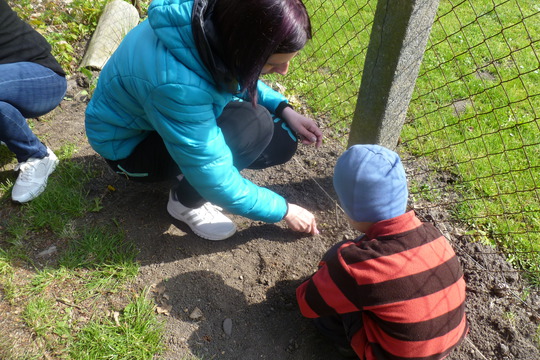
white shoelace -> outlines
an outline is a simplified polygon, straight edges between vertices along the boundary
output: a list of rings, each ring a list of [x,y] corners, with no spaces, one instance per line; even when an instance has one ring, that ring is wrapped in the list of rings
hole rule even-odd
[[[205,212],[207,213],[206,217],[207,216],[211,217],[212,220],[221,215],[221,208],[210,203],[211,202],[207,202],[197,210],[201,212]]]
[[[20,171],[20,173],[19,178],[24,181],[27,181],[31,180],[36,168],[35,167],[33,163],[36,159],[32,159],[25,162],[17,164],[16,168],[15,166],[15,171]]]

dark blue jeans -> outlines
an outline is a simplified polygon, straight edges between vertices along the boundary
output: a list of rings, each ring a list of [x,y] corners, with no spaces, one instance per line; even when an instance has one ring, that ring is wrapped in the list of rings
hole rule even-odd
[[[29,62],[20,62],[8,64],[0,64],[0,138],[16,156],[18,162],[23,162],[31,158],[44,158],[47,154],[46,148],[27,125],[26,118],[40,117],[58,106],[66,92],[67,82],[64,77],[43,66]]]

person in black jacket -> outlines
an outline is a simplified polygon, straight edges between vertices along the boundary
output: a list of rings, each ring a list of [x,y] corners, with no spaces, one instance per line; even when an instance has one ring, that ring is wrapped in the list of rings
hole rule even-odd
[[[18,163],[15,169],[20,172],[12,190],[12,200],[22,203],[27,202],[35,198],[45,190],[48,177],[54,170],[58,162],[56,155],[36,137],[27,124],[26,119],[44,115],[58,106],[64,95],[67,87],[66,74],[51,53],[51,46],[42,36],[16,14],[5,0],[0,0],[0,139],[16,156]]]

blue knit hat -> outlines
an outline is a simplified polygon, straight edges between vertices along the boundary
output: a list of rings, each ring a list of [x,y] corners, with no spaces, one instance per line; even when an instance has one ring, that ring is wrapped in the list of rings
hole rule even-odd
[[[376,222],[405,214],[408,196],[406,175],[398,154],[384,147],[377,145],[354,145],[344,152],[337,161],[334,171],[333,183],[342,207],[350,218],[359,222]]]

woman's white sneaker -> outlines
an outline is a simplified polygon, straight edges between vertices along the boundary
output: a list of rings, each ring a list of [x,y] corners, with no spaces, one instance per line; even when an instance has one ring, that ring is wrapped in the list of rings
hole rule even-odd
[[[180,203],[176,198],[175,193],[171,190],[169,195],[169,199],[167,209],[170,215],[176,219],[185,223],[190,227],[195,234],[208,240],[218,241],[226,239],[232,236],[236,231],[236,225],[227,217],[221,213],[220,208],[208,202],[198,208],[189,208]]]
[[[17,202],[24,203],[33,200],[45,190],[49,176],[55,169],[59,161],[58,159],[51,149],[47,148],[48,156],[42,159],[34,158],[30,158],[26,161],[18,164],[15,169],[15,170],[20,172],[12,190],[12,199]]]

